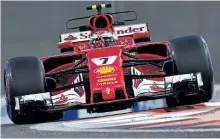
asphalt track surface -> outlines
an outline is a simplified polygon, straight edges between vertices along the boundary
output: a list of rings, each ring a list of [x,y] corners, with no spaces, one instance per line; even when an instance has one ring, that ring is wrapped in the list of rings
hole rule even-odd
[[[117,129],[112,132],[108,131],[100,132],[95,131],[91,132],[85,131],[75,131],[77,132],[71,131],[60,132],[52,131],[43,131],[31,130],[26,126],[4,126],[2,130],[2,138],[219,138],[220,134],[220,132],[218,131],[204,131],[197,133],[199,132],[189,132],[185,131],[175,132],[170,131],[166,132],[162,132],[158,130],[157,132],[146,131],[128,132],[123,132]]]
[[[141,138],[169,137],[200,138],[216,138],[220,136],[220,103],[207,103],[205,104],[201,104],[190,106],[183,106],[172,108],[163,108],[133,113],[115,114],[115,115],[92,118],[86,118],[82,119],[61,121],[55,122],[34,124],[32,125],[2,125],[2,137],[10,137],[14,138],[16,137],[20,138],[27,137],[31,138],[32,137],[63,137],[61,138],[69,137],[80,138],[87,137],[91,138],[106,137],[113,137],[120,138],[118,137]]]
[[[86,5],[94,4],[94,2],[1,2],[2,8],[2,47],[2,55],[2,68],[7,59],[18,56],[34,55],[38,57],[60,53],[59,52],[55,45],[59,38],[59,33],[68,32],[65,28],[65,22],[68,18],[83,16],[91,13],[85,10]],[[215,73],[215,81],[220,82],[220,74],[216,71],[220,71],[219,61],[220,57],[219,52],[220,47],[216,45],[219,41],[220,31],[219,33],[220,25],[220,2],[136,2],[112,2],[113,8],[106,10],[107,12],[127,10],[135,10],[138,15],[138,20],[133,23],[149,22],[152,39],[156,41],[170,39],[176,36],[192,34],[202,35],[209,45]],[[71,123],[70,127],[64,126],[63,121],[52,123],[30,125],[2,125],[2,137],[54,137],[59,137],[63,138],[68,137],[74,138],[85,137],[103,138],[112,137],[127,137],[131,138],[144,137],[166,137],[186,137],[184,138],[196,137],[200,138],[204,137],[209,138],[214,137],[218,138],[220,136],[219,125],[219,113],[215,113],[215,116],[209,116],[205,118],[205,121],[209,123],[217,123],[217,124],[207,128],[207,123],[202,123],[201,127],[187,127],[191,130],[184,129],[179,125],[183,126],[183,121],[181,121],[168,126],[159,125],[163,128],[155,127],[151,130],[147,129],[146,127],[142,129],[130,129],[130,126],[117,126],[109,128],[99,126],[99,128],[95,127],[91,127],[98,130],[84,129],[80,130],[74,123],[75,121],[67,121]],[[51,127],[57,126],[63,131],[56,131]],[[193,122],[191,121],[184,121],[185,123],[190,124]],[[82,121],[93,120],[95,119],[82,119]],[[134,115],[138,115],[138,113],[133,113],[128,116]],[[87,23],[86,21],[80,22],[77,24]],[[121,121],[123,121],[123,114],[118,117],[122,117]],[[219,108],[212,108],[217,111]],[[4,94],[3,87],[2,89],[2,94]],[[50,131],[51,128],[55,131]],[[101,117],[103,120],[105,117]],[[179,126],[173,126],[177,124]],[[145,124],[145,126],[150,124]]]

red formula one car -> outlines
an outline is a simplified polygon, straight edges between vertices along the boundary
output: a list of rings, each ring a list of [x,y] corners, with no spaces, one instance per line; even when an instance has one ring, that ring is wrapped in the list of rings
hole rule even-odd
[[[138,19],[134,11],[128,11],[113,13],[101,13],[101,9],[111,7],[111,4],[87,6],[87,10],[97,10],[98,14],[80,18],[71,19],[67,21],[67,29],[79,29],[79,32],[73,32],[60,35],[60,42],[57,43],[57,47],[61,50],[61,54],[52,56],[43,57],[40,59],[32,56],[11,58],[5,65],[4,72],[4,81],[5,85],[8,114],[11,120],[16,124],[34,123],[61,119],[64,111],[74,109],[87,109],[88,113],[106,112],[130,108],[135,106],[136,102],[156,99],[165,98],[169,107],[180,105],[187,105],[206,102],[211,99],[213,91],[213,69],[208,46],[202,37],[194,35],[179,37],[173,39],[169,41],[151,42],[148,24],[146,23],[127,25],[124,23]],[[88,19],[88,25],[70,28],[69,25],[73,20]],[[128,13],[134,14],[134,18],[121,21],[115,21],[114,15]]]

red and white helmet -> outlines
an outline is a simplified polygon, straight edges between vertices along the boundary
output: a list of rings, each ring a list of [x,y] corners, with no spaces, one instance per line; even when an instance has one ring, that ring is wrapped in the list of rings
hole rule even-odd
[[[110,32],[106,31],[99,31],[94,33],[93,33],[92,37],[91,35],[90,42],[91,48],[103,47],[107,47],[115,45],[115,41],[116,37]]]

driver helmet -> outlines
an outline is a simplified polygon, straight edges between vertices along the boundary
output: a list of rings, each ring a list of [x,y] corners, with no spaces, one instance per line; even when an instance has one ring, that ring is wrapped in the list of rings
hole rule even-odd
[[[100,32],[96,32],[91,36],[90,43],[90,44],[92,48],[103,47],[107,47],[115,45],[115,38],[113,34],[109,32],[105,31],[98,31]]]

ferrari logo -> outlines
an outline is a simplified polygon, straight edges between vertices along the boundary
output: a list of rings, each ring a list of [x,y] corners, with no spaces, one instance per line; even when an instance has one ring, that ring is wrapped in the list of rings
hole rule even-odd
[[[114,72],[116,69],[115,67],[111,66],[102,66],[104,67],[100,67],[95,70],[96,73],[101,74],[106,74]]]

